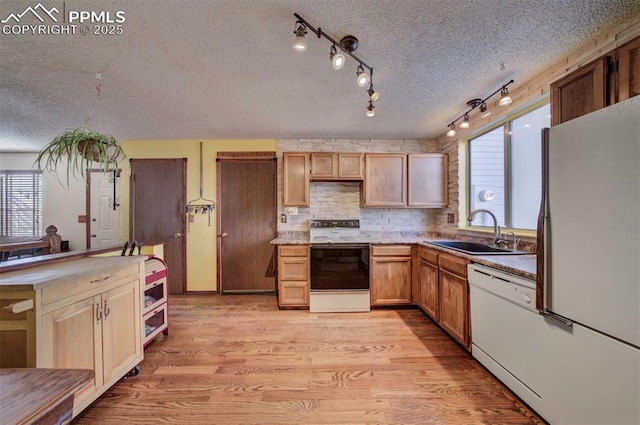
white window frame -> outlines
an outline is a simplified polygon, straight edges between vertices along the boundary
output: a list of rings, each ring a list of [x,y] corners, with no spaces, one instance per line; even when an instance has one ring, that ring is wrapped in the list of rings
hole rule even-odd
[[[31,238],[39,238],[44,235],[43,222],[43,171],[25,170],[0,170],[0,236],[10,238],[18,237]],[[19,219],[21,213],[32,216],[28,224]]]

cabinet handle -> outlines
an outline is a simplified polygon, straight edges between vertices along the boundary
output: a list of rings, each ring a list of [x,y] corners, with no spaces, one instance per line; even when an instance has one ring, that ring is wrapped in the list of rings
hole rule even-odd
[[[105,300],[104,305],[105,303],[104,311],[105,309],[105,312],[104,317],[106,321],[107,319],[110,314],[110,307],[108,303],[108,300]]]
[[[112,276],[106,276],[98,279],[92,280],[91,279],[90,283],[97,283],[103,281],[104,281],[110,278]]]
[[[98,323],[101,321],[103,312],[101,307],[100,303],[97,303],[96,306],[96,322]]]

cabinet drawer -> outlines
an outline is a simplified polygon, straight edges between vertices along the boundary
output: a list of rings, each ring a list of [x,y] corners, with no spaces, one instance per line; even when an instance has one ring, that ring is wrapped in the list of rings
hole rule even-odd
[[[425,248],[421,247],[419,253],[420,251],[420,258],[431,264],[438,265],[438,258],[439,252],[435,251]]]
[[[292,256],[297,257],[307,257],[308,253],[308,245],[283,245],[279,247],[279,255],[285,257],[283,256],[290,257]]]
[[[168,328],[168,323],[167,304],[165,303],[149,312],[143,316],[144,322],[144,329],[145,335],[144,340],[145,344],[157,336],[161,332]]]
[[[144,312],[145,314],[154,309],[159,305],[167,301],[167,281],[166,277],[158,280],[150,284],[147,284],[144,288]]]
[[[278,272],[280,280],[297,280],[308,281],[309,277],[309,260],[305,257],[286,257],[284,258],[280,258],[279,263],[279,268]]]
[[[371,256],[411,256],[411,245],[378,245],[371,247]]]
[[[466,277],[467,275],[467,265],[471,262],[463,258],[448,254],[442,253],[439,256],[439,266],[443,269],[455,274],[459,276]]]
[[[43,306],[60,300],[67,299],[75,295],[85,293],[89,294],[102,292],[112,286],[125,282],[137,281],[139,278],[139,263],[130,263],[132,264],[118,265],[98,270],[91,273],[86,273],[69,276],[69,280],[63,284],[56,285],[43,288],[41,302]]]

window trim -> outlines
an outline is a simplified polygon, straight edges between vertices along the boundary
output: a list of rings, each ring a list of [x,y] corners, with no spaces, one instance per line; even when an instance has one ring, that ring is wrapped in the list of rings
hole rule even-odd
[[[44,234],[43,218],[44,210],[43,206],[44,200],[44,176],[42,170],[0,170],[0,174],[7,177],[11,175],[30,175],[32,182],[35,182],[35,176],[40,176],[39,191],[36,195],[39,199],[38,202],[34,201],[31,206],[34,218],[34,220],[31,224],[31,231],[32,235],[29,236],[3,235],[5,237],[41,238]],[[10,214],[8,214],[3,219],[4,223],[0,223],[0,225],[8,234],[11,229],[15,230],[15,226],[10,225]],[[7,204],[5,207],[7,212],[8,213],[11,207]],[[0,204],[4,205],[6,199],[0,199]]]
[[[488,226],[471,226],[467,220],[469,209],[471,203],[469,186],[470,141],[504,125],[511,122],[516,119],[545,105],[550,103],[550,96],[548,92],[543,95],[536,98],[530,102],[500,117],[494,121],[491,121],[460,138],[458,142],[459,159],[458,170],[459,195],[458,216],[459,216],[458,229],[471,232],[488,233],[493,234],[493,228]],[[535,237],[537,233],[535,229],[527,229],[507,227],[501,227],[501,230],[512,232],[519,236],[531,237]],[[508,185],[510,191],[511,173],[510,164],[505,164],[505,174],[509,172]],[[505,193],[505,200],[508,204],[507,209],[511,210],[510,201],[510,194]],[[510,135],[505,134],[505,143],[510,143]],[[505,162],[508,157],[505,153]],[[505,145],[505,149],[509,148]]]

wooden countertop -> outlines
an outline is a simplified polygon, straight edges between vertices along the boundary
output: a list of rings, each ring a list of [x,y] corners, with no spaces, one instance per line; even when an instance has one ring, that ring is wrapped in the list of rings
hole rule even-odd
[[[40,423],[66,423],[71,420],[74,394],[86,384],[93,379],[93,371],[81,369],[42,369],[22,368],[20,369],[0,369],[0,422],[5,425]]]

